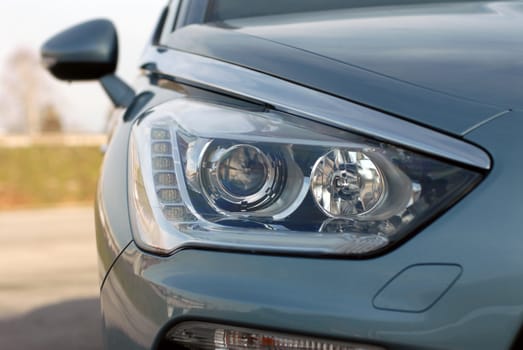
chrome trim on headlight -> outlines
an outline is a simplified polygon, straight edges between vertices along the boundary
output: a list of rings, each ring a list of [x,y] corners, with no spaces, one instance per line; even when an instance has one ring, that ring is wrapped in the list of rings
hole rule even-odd
[[[160,51],[155,48],[149,48],[144,54],[142,68],[171,76],[176,80],[204,86],[230,94],[237,95],[272,105],[275,109],[340,128],[380,139],[415,150],[485,170],[491,169],[491,161],[489,155],[480,148],[461,140],[398,118],[394,118],[384,113],[262,73],[231,64],[197,55],[170,49]]]

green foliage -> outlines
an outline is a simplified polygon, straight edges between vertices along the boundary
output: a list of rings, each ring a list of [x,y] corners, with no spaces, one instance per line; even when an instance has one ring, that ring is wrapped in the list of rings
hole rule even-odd
[[[64,203],[92,202],[94,199],[99,171],[102,159],[102,155],[98,147],[35,146],[28,148],[0,148],[0,209],[6,209],[20,207],[54,205]]]

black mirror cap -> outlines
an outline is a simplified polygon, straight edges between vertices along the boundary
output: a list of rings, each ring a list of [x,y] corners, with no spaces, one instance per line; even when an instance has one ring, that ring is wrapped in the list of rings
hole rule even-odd
[[[113,74],[116,70],[118,55],[118,41],[116,29],[111,21],[103,19],[98,19],[82,23],[70,28],[56,35],[43,44],[41,50],[41,54],[44,66],[58,79],[70,81],[91,80],[95,80],[109,74]]]

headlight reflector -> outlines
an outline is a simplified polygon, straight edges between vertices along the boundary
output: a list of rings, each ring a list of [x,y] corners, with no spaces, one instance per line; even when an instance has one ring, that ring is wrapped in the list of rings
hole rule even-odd
[[[360,214],[368,213],[376,206],[383,197],[385,191],[382,177],[378,167],[365,153],[337,148],[322,156],[317,162],[312,171],[311,189],[316,203],[328,216],[349,218]]]
[[[131,215],[135,240],[144,249],[166,255],[182,247],[199,246],[301,254],[364,256],[377,252],[398,241],[452,205],[475,186],[483,176],[479,172],[386,143],[285,114],[269,111],[254,112],[182,98],[161,105],[144,114],[133,128],[130,151],[130,189]]]

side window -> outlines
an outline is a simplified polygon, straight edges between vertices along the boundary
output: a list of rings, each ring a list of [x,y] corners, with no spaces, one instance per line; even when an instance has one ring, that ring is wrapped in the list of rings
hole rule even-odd
[[[204,23],[207,12],[209,7],[212,2],[211,0],[179,0],[180,3],[176,22],[173,28],[173,30],[192,24],[199,23]]]
[[[157,39],[154,43],[157,45],[166,46],[170,35],[176,30],[185,26],[192,24],[205,22],[209,7],[212,3],[212,0],[170,0],[167,8],[163,22]]]
[[[160,20],[155,37],[158,40],[155,40],[154,44],[159,45],[164,45],[172,31],[174,31],[177,25],[177,22],[180,17],[180,12],[182,4],[182,0],[169,0],[168,6],[166,7],[166,11],[162,14],[162,18]],[[184,2],[191,2],[189,1],[183,1]]]

